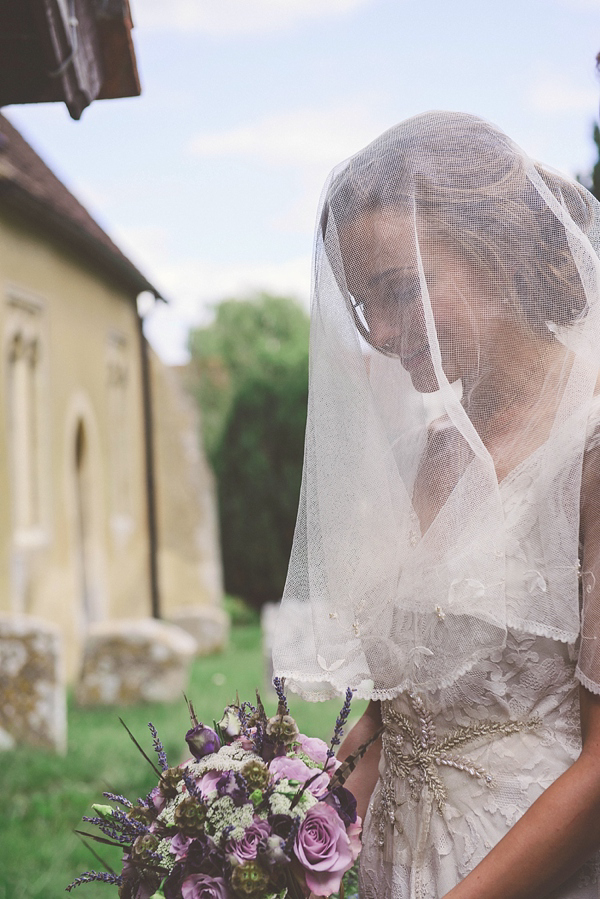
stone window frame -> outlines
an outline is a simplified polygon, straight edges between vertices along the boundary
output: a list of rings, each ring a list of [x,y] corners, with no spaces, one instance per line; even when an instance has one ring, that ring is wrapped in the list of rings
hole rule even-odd
[[[132,403],[132,378],[133,370],[131,354],[131,342],[126,335],[112,328],[106,335],[106,395],[108,408],[110,497],[110,525],[114,542],[123,547],[128,541],[135,528],[133,509],[134,505],[133,499],[134,477],[133,453],[135,436],[131,426],[133,414]]]
[[[5,419],[10,477],[11,509],[13,545],[18,550],[47,545],[51,536],[51,517],[50,436],[48,304],[43,297],[17,285],[9,284],[4,289],[4,325],[3,356],[5,391]],[[27,404],[20,436],[14,431],[15,409],[13,357],[17,351],[30,361],[34,362],[33,378],[20,388]],[[29,496],[24,483],[28,474],[23,465],[34,475],[29,486]]]

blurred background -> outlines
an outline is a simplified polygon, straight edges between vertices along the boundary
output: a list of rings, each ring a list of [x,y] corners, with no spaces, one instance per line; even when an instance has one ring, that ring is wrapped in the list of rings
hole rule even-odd
[[[436,0],[93,0],[5,0],[0,5],[0,536],[0,899],[59,896],[72,878],[92,864],[72,830],[104,789],[142,796],[153,784],[116,717],[123,706],[128,725],[143,739],[147,720],[155,721],[173,764],[181,759],[187,712],[180,693],[186,690],[209,722],[236,696],[248,699],[268,678],[275,605],[283,589],[300,485],[308,380],[308,322],[312,233],[321,187],[332,167],[400,120],[431,108],[464,110],[495,122],[531,155],[574,177],[600,195],[597,55],[600,48],[600,0],[506,0],[501,4]],[[326,737],[335,720],[335,707],[297,702],[292,706],[304,731]],[[108,894],[110,887],[85,886],[89,897]]]

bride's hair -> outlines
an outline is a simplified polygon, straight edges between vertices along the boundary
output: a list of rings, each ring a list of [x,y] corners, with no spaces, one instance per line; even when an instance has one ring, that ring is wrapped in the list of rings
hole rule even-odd
[[[587,315],[586,297],[563,224],[542,197],[530,179],[531,162],[505,134],[488,122],[467,114],[432,112],[414,117],[389,130],[349,160],[331,182],[323,208],[320,227],[324,236],[331,215],[339,232],[347,223],[391,208],[408,217],[416,213],[419,234],[450,246],[504,291],[504,302],[523,315],[535,333],[551,336],[546,322],[563,325],[572,323]],[[534,168],[550,192],[580,230],[586,233],[594,217],[593,199],[584,187],[535,162]]]

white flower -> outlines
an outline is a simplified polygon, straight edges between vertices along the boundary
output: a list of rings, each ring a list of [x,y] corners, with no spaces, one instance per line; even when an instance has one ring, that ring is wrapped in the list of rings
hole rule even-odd
[[[161,862],[161,866],[170,870],[175,866],[175,856],[170,852],[171,842],[171,838],[169,837],[161,840],[155,851],[160,856]]]
[[[222,732],[231,738],[238,736],[241,732],[241,726],[238,707],[230,705],[225,708],[222,719],[218,722],[218,726]]]
[[[246,828],[252,824],[254,816],[253,805],[245,804],[240,807],[235,807],[230,796],[224,796],[212,803],[207,812],[207,828],[217,843],[221,840],[223,830],[227,827],[234,827],[230,834],[230,839],[241,839]]]

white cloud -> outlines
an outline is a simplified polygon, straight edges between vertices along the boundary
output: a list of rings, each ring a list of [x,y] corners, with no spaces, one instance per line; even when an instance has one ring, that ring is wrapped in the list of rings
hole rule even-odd
[[[331,166],[357,151],[381,132],[381,123],[364,102],[338,104],[332,108],[319,109],[307,108],[274,114],[244,125],[227,130],[202,133],[193,138],[189,145],[189,151],[199,156],[249,156],[268,164],[300,166]]]
[[[571,9],[594,12],[600,11],[600,0],[558,0],[558,5]]]
[[[532,84],[526,95],[528,106],[537,112],[555,114],[589,112],[592,117],[596,113],[598,106],[598,88],[591,84],[577,84],[557,74],[548,74],[539,76]]]
[[[344,15],[373,0],[169,0],[139,0],[134,10],[134,23],[141,28],[202,33],[218,36],[230,36],[281,31],[303,21],[331,16]]]
[[[202,158],[244,157],[270,167],[276,166],[295,169],[299,187],[288,195],[289,205],[278,210],[271,223],[279,230],[312,233],[319,195],[328,173],[333,167],[365,146],[391,124],[379,108],[377,100],[365,94],[351,102],[341,102],[329,108],[303,108],[266,116],[248,124],[225,130],[197,134],[188,144],[187,151]]]

